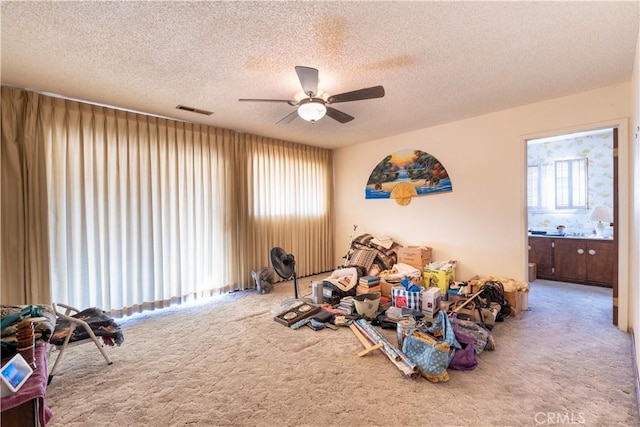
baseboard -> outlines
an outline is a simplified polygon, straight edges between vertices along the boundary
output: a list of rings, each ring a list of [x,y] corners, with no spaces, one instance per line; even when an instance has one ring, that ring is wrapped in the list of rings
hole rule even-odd
[[[638,356],[636,353],[636,339],[635,334],[633,328],[630,328],[631,337],[632,355],[632,359],[634,375],[634,381],[636,392],[636,397],[638,405],[638,411],[640,416],[640,377],[638,369]]]

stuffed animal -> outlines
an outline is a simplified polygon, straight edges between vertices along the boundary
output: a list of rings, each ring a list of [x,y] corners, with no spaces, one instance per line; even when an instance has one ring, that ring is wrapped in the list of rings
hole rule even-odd
[[[252,271],[252,277],[254,281],[257,293],[264,294],[269,293],[273,288],[273,283],[275,279],[274,272],[269,267],[265,267],[257,271]]]

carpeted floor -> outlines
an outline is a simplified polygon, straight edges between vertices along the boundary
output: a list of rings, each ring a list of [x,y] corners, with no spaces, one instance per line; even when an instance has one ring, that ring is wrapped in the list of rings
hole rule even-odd
[[[126,340],[122,347],[108,348],[114,363],[108,367],[95,347],[86,344],[69,349],[48,389],[48,403],[55,414],[49,426],[314,426],[534,426],[539,425],[640,426],[629,336],[611,325],[612,294],[609,289],[538,280],[532,283],[529,299],[530,311],[495,325],[496,351],[481,353],[477,369],[468,373],[450,370],[450,382],[436,385],[421,379],[406,379],[380,351],[358,358],[362,345],[348,328],[314,331],[305,327],[295,331],[273,321],[283,301],[293,295],[291,282],[278,283],[271,294],[259,295],[252,291],[234,293],[183,309],[173,308],[121,320]],[[311,278],[300,279],[301,294],[310,294]]]

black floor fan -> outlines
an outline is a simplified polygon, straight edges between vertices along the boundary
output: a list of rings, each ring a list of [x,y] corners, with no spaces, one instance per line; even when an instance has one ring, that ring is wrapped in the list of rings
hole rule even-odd
[[[270,252],[270,258],[272,266],[275,271],[282,279],[287,280],[293,278],[294,288],[294,298],[298,300],[298,288],[297,277],[295,269],[295,259],[293,255],[288,253],[281,247],[273,247]]]

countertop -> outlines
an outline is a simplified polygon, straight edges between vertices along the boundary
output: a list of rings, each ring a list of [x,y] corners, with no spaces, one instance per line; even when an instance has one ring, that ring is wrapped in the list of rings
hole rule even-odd
[[[528,233],[529,238],[530,237],[552,238],[573,239],[582,239],[595,240],[612,241],[614,237],[601,237],[594,235],[580,235],[576,234],[576,235],[570,233],[562,235],[556,233],[540,234],[536,234]]]

